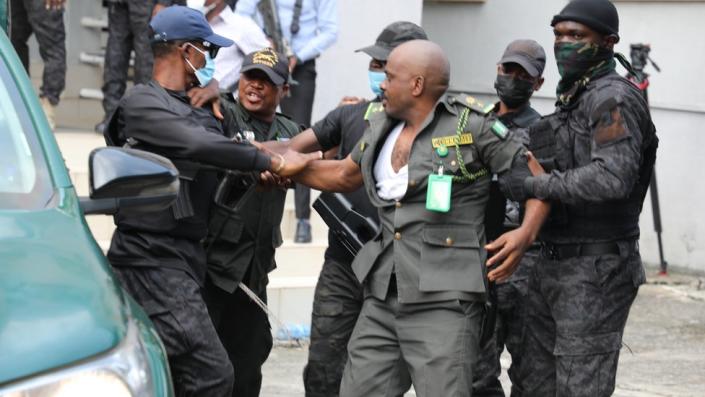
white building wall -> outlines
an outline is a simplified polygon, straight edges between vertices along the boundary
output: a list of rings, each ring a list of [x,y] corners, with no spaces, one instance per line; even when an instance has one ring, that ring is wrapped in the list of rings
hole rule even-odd
[[[354,53],[355,50],[374,43],[376,38],[385,26],[396,21],[404,20],[421,24],[422,0],[338,0],[339,35],[336,44],[326,51],[322,55],[317,61],[317,87],[312,120],[314,122],[321,119],[329,111],[335,107],[343,96],[348,95],[363,97],[369,97],[373,95],[369,87],[367,69],[370,57],[363,53]]]
[[[701,76],[705,66],[705,42],[702,38],[702,21],[705,16],[705,2],[615,2],[620,13],[620,42],[616,49],[628,56],[630,43],[651,43],[651,54],[663,71],[657,74],[650,66],[647,71],[653,75],[649,94],[652,104],[652,116],[661,140],[658,156],[657,173],[660,195],[666,261],[673,265],[705,272],[705,193],[705,182],[699,171],[703,166],[698,164],[704,160],[705,133],[705,83]],[[552,111],[556,85],[559,79],[553,55],[553,36],[549,20],[566,4],[566,0],[488,0],[483,3],[423,3],[423,25],[432,39],[442,45],[450,56],[452,67],[452,88],[476,94],[487,99],[494,93],[493,85],[498,61],[506,45],[513,39],[528,38],[537,40],[547,51],[546,83],[533,103],[542,114]],[[647,196],[641,220],[642,235],[641,248],[644,260],[652,264],[658,263],[658,253],[653,225],[650,201]]]

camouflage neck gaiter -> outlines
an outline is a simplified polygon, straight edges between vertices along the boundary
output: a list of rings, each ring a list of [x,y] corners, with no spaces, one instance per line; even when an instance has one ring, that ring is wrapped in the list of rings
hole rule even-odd
[[[612,50],[592,43],[559,43],[554,46],[554,50],[558,68],[561,79],[558,84],[557,88],[558,102],[563,105],[567,105],[592,79],[606,74],[615,69],[616,65],[614,58],[614,54]]]

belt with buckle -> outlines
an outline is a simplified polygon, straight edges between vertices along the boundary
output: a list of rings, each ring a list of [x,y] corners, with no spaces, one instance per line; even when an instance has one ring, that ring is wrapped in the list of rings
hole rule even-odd
[[[558,260],[582,256],[596,256],[612,254],[620,255],[620,248],[617,242],[601,243],[564,244],[555,244],[543,242],[541,244],[541,254],[546,258],[553,260]],[[630,251],[635,249],[636,245],[636,241],[629,241],[629,247]]]

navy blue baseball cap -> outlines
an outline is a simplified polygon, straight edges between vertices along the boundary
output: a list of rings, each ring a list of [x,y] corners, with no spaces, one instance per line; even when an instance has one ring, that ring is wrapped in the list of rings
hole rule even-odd
[[[215,46],[220,47],[228,47],[235,43],[229,39],[214,33],[204,16],[200,11],[188,7],[175,5],[163,9],[151,20],[150,25],[153,32],[151,39],[152,42],[162,42],[178,40],[202,40]]]

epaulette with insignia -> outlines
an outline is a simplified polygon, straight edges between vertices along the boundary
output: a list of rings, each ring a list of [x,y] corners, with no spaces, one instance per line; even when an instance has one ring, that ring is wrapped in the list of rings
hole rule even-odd
[[[370,102],[364,116],[364,120],[369,120],[369,117],[376,113],[382,112],[384,111],[384,107],[381,102]]]
[[[456,103],[464,106],[480,114],[485,115],[492,111],[492,107],[485,105],[475,98],[469,95],[461,93],[456,95],[449,98],[451,104]]]

